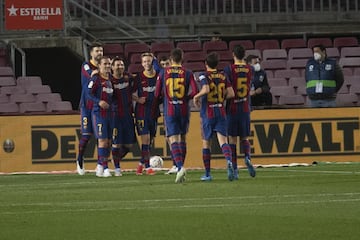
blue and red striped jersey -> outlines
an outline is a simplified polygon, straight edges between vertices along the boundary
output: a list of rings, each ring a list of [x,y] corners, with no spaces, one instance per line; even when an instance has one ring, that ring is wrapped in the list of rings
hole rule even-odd
[[[251,112],[250,103],[250,87],[252,76],[252,67],[244,62],[237,64],[232,64],[224,68],[224,71],[227,75],[232,86],[234,90],[235,96],[234,98],[230,99],[227,105],[227,113],[230,114],[235,115],[242,112]]]
[[[155,97],[155,93],[157,76],[156,72],[152,75],[146,75],[146,72],[142,72],[137,75],[136,82],[136,91],[139,98],[141,97],[145,97],[146,98],[146,102],[144,104],[136,103],[135,108],[135,115],[137,118],[141,118],[150,117],[151,119],[155,119],[159,117],[160,113],[159,107],[159,103]]]
[[[133,114],[132,94],[135,92],[136,88],[135,83],[134,85],[134,80],[131,75],[130,73],[124,72],[122,78],[118,79],[113,76],[112,75],[111,81],[113,86],[114,92],[114,98],[112,108],[115,113],[120,117],[126,117]]]
[[[112,116],[110,114],[111,111],[110,106],[108,109],[104,109],[99,106],[99,102],[102,100],[106,102],[110,105],[112,104],[113,92],[113,88],[110,80],[110,76],[109,74],[109,78],[104,78],[97,74],[90,79],[88,86],[89,95],[88,93],[89,98],[93,101],[94,105],[92,111],[95,112],[100,112],[100,116],[104,118]]]
[[[226,114],[224,103],[226,99],[226,89],[231,86],[231,85],[226,75],[215,70],[213,71],[208,71],[199,75],[199,77],[201,88],[205,85],[209,85],[209,89],[210,89],[209,93],[201,97],[201,103],[200,116],[204,118],[209,118],[207,119],[214,118],[220,116],[224,117]]]
[[[88,85],[90,80],[92,71],[96,70],[97,68],[96,64],[95,66],[90,60],[89,62],[85,62],[82,64],[81,71],[81,87],[82,87],[80,100],[79,107],[82,108],[92,109],[93,105],[93,102],[90,100],[92,99],[87,98]]]
[[[165,116],[189,116],[189,106],[188,101],[192,98],[198,93],[197,88],[195,80],[192,72],[186,69],[180,65],[173,65],[162,70],[159,74],[158,79],[156,83],[156,91],[155,95],[157,99],[163,97],[163,111]]]

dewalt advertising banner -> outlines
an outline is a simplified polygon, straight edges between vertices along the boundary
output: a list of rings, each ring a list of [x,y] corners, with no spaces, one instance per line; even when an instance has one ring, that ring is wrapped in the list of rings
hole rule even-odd
[[[360,108],[326,108],[322,109],[283,109],[259,110],[253,111],[251,116],[252,120],[250,141],[252,146],[252,160],[255,165],[324,162],[351,162],[360,161],[360,132],[359,128]],[[76,170],[75,160],[77,155],[80,132],[80,115],[45,115],[43,116],[0,116],[0,140],[2,148],[0,152],[0,172],[6,173],[15,172],[68,171]],[[189,168],[202,168],[202,148],[199,112],[192,112],[189,132],[187,136],[187,154],[185,166]],[[158,155],[163,157],[165,161],[164,167],[171,167],[170,152],[165,140],[162,118],[159,118],[158,133],[152,151],[152,155]],[[121,163],[122,169],[135,169],[142,153],[138,142]],[[95,170],[97,156],[96,143],[92,138],[87,147],[85,157],[86,170]],[[212,167],[225,167],[225,160],[218,145],[216,138],[212,142]],[[239,165],[243,164],[243,155],[239,146],[238,153]]]

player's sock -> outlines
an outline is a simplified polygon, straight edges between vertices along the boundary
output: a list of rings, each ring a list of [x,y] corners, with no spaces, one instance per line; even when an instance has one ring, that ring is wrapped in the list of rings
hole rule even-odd
[[[180,142],[180,145],[182,153],[183,163],[185,162],[186,155],[187,151],[187,147],[186,142],[182,142],[184,141]]]
[[[77,160],[80,167],[81,168],[83,168],[83,156],[87,145],[91,137],[91,135],[82,135],[80,141],[79,140],[78,150],[79,152]]]
[[[120,159],[123,159],[130,150],[129,148],[125,146],[121,146],[120,151]]]
[[[144,164],[145,164],[145,168],[149,168],[150,166],[149,160],[150,158],[150,146],[147,144],[142,144],[141,151],[142,149],[141,156],[142,154],[141,163]]]
[[[236,170],[238,168],[237,163],[237,157],[236,144],[229,144],[231,149],[232,156],[232,160],[233,168]]]
[[[246,139],[241,141],[242,146],[245,156],[246,157],[250,158],[250,154],[251,146],[249,140]]]
[[[105,168],[103,169],[107,169],[108,167],[108,159],[110,152],[108,148],[104,148],[100,147],[98,149],[98,163],[99,163]]]
[[[173,154],[175,163],[178,168],[179,171],[182,168],[183,164],[183,160],[182,155],[183,157],[180,144],[181,143],[175,142],[171,144],[171,149],[173,150],[171,150]]]
[[[120,162],[121,158],[120,153],[120,148],[112,147],[112,155],[115,169],[116,168],[120,168]]]
[[[231,148],[229,144],[225,143],[221,146],[221,148],[227,162],[232,162],[232,157]]]
[[[205,169],[205,173],[207,177],[208,176],[210,175],[210,166],[211,154],[210,149],[206,148],[203,148],[202,151],[203,157],[203,161]]]

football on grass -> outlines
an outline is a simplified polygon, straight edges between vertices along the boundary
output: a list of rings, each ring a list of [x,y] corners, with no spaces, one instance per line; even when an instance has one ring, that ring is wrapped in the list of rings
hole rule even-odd
[[[150,167],[155,168],[162,168],[163,166],[163,159],[159,156],[152,156],[150,159]]]

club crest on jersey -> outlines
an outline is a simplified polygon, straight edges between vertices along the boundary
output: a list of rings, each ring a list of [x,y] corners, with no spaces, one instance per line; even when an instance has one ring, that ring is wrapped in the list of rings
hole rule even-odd
[[[93,80],[92,82],[91,80],[88,85],[88,88],[92,88],[94,84]]]
[[[325,66],[325,70],[329,71],[333,69],[332,68],[331,64],[326,64]]]
[[[85,63],[84,68],[86,71],[90,70],[90,67],[87,63],[86,65]]]
[[[117,89],[123,89],[128,87],[129,85],[129,83],[127,82],[123,82],[125,83],[120,83],[114,84],[114,88]]]
[[[309,71],[313,71],[314,69],[314,65],[310,65],[309,67]]]

